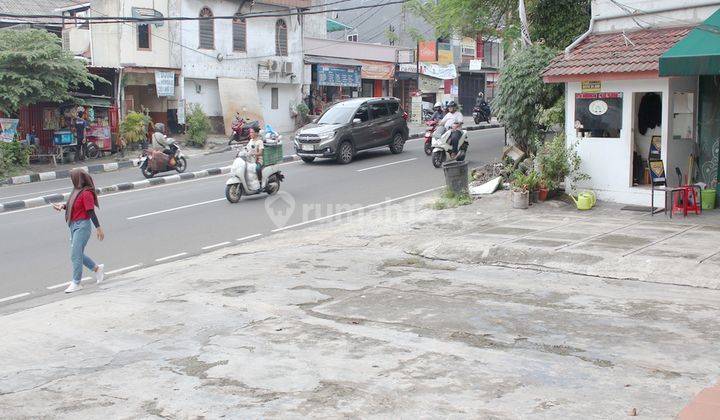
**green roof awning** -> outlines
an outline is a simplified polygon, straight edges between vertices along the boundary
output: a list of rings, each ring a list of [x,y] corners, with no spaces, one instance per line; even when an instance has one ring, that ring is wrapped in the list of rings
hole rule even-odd
[[[660,57],[659,64],[659,73],[660,77],[675,76],[716,75],[720,74],[720,10],[718,10],[700,25],[693,29],[682,39]]]
[[[349,29],[353,28],[349,26],[335,20],[327,18],[326,20],[326,24],[327,32],[335,32]]]

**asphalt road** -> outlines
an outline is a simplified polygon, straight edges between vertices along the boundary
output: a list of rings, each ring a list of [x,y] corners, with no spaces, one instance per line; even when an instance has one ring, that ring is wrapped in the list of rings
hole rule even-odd
[[[286,177],[279,194],[271,198],[264,194],[244,198],[240,203],[232,205],[224,199],[224,184],[227,176],[223,175],[100,196],[99,218],[106,232],[105,242],[100,243],[93,237],[85,252],[98,263],[104,263],[109,282],[113,275],[150,265],[162,263],[269,235],[278,230],[293,229],[341,215],[423,194],[444,185],[443,170],[433,168],[429,158],[422,152],[422,140],[409,140],[402,154],[392,155],[386,148],[360,153],[351,164],[342,166],[329,161],[317,161],[312,164],[293,162],[283,164],[282,170]],[[0,214],[0,305],[54,293],[59,294],[70,279],[68,232],[61,215],[47,206]],[[469,164],[473,166],[498,158],[503,145],[504,133],[501,128],[470,132]],[[230,163],[232,154],[213,155],[218,162]],[[99,175],[95,178],[99,187],[114,181]]]

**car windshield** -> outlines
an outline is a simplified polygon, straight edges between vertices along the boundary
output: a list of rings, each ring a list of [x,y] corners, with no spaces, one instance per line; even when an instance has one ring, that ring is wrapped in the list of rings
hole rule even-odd
[[[348,123],[355,110],[355,107],[345,106],[334,106],[327,110],[321,117],[317,122],[319,125],[330,124],[343,124]]]

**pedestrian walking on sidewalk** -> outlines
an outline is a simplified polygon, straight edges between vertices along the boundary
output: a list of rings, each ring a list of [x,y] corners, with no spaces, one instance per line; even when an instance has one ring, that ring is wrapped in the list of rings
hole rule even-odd
[[[98,265],[89,257],[84,252],[91,235],[91,222],[95,226],[97,239],[102,241],[105,236],[94,209],[99,206],[93,178],[86,171],[78,168],[71,170],[70,175],[73,185],[73,190],[66,204],[52,204],[56,211],[65,211],[65,218],[70,230],[70,238],[71,260],[73,271],[72,281],[64,293],[71,293],[81,289],[81,281],[83,269],[83,265],[94,272],[94,276],[97,283],[102,283],[104,276],[104,264]]]

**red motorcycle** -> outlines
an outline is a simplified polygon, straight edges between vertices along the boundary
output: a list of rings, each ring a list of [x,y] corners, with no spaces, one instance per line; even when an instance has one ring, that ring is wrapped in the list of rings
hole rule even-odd
[[[232,145],[234,143],[246,143],[249,139],[249,129],[254,128],[257,132],[260,127],[260,123],[257,121],[247,121],[242,118],[237,114],[234,120],[231,125],[232,133],[229,140],[228,145]]]
[[[427,127],[424,137],[424,151],[426,155],[430,156],[432,153],[432,136],[439,122],[435,120],[429,120],[425,122]]]

